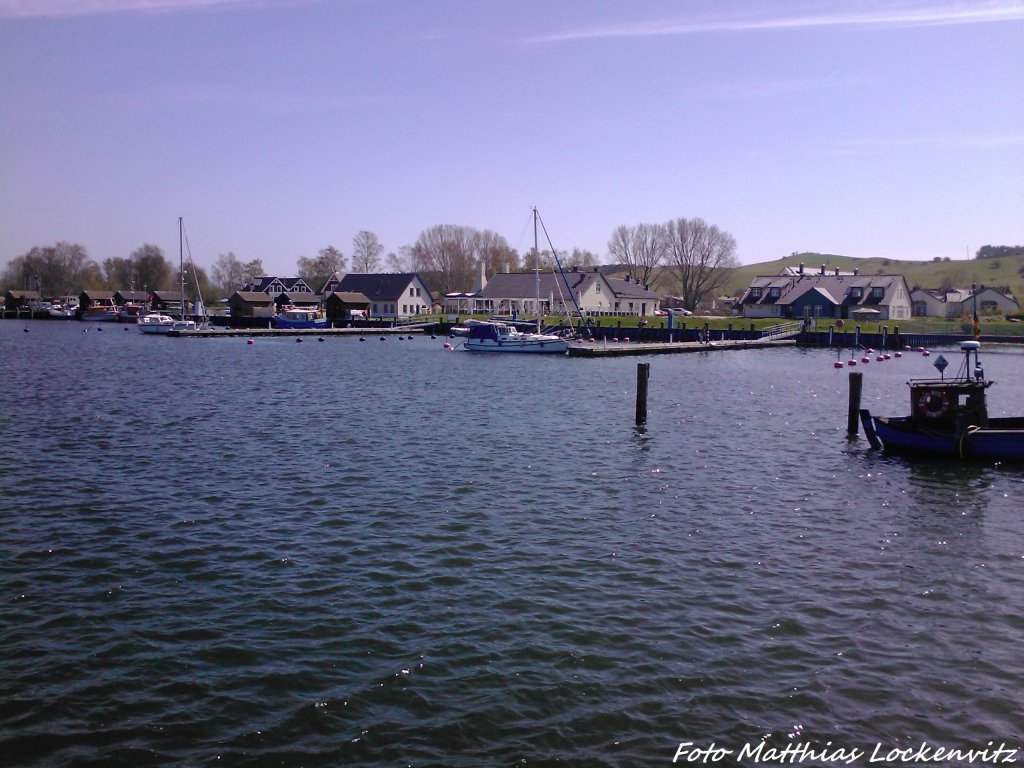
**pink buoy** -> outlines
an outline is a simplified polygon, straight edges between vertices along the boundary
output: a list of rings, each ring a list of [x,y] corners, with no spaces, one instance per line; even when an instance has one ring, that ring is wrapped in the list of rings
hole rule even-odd
[[[894,354],[896,358],[901,358],[902,356],[902,352],[898,351],[897,350]]]
[[[930,352],[928,350],[924,350],[921,355],[925,357],[930,356]]]
[[[611,340],[612,342],[616,342],[616,343],[620,340],[616,337],[612,337]]]
[[[875,357],[877,362],[881,362],[885,360],[885,358],[883,355],[879,355]]]
[[[448,342],[446,342],[448,341],[444,342],[443,347],[445,349],[453,349],[452,345]]]
[[[873,348],[869,347],[866,349],[866,353],[869,354],[873,354],[874,352]]]
[[[854,366],[858,365],[856,360],[851,358],[846,365],[850,366]]]
[[[250,336],[247,340],[247,344],[254,344],[254,339],[251,337]]]
[[[870,362],[870,358],[866,355],[861,358],[861,362],[865,364],[866,364]]]
[[[843,363],[840,361],[835,361],[833,365],[833,367],[839,369],[844,367]]]
[[[622,341],[628,343],[630,340],[628,336],[622,339]]]

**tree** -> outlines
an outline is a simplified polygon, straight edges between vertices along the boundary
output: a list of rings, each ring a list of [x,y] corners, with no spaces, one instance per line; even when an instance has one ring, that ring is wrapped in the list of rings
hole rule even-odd
[[[0,288],[39,290],[42,296],[66,295],[88,288],[99,288],[104,284],[97,264],[88,257],[84,246],[61,241],[54,246],[34,247],[24,254],[11,260],[0,275]]]
[[[353,239],[352,268],[354,272],[363,273],[375,273],[380,267],[380,257],[385,249],[374,233],[362,229]]]
[[[219,254],[211,271],[212,279],[219,289],[223,296],[229,296],[246,284],[245,267],[232,251],[225,254]],[[262,265],[259,270],[262,271]]]
[[[665,259],[667,250],[667,234],[665,225],[639,224],[633,227],[620,226],[615,229],[608,244],[609,254],[619,263],[626,267],[628,277],[638,283],[646,285],[652,282],[652,276]]]
[[[414,272],[413,263],[413,250],[412,246],[405,245],[400,247],[398,253],[392,252],[388,254],[385,260],[387,272],[401,274]]]
[[[243,284],[253,283],[257,278],[266,275],[261,259],[258,258],[242,264],[242,274]]]
[[[331,276],[346,269],[346,261],[341,251],[332,246],[327,246],[319,251],[318,256],[313,258],[301,257],[297,260],[297,270],[300,277],[315,291],[319,291]]]
[[[451,225],[437,225],[422,232],[412,248],[413,266],[417,272],[430,271],[438,273],[441,291],[448,294],[454,290],[466,290],[473,282],[475,255],[478,238],[478,233],[470,227]]]
[[[133,252],[129,258],[133,264],[134,286],[136,290],[146,289],[155,290],[167,287],[176,271],[167,260],[159,247],[151,244],[145,244]]]
[[[584,249],[574,248],[567,260],[563,262],[563,267],[568,268],[592,268],[598,264],[598,257],[593,252]]]
[[[680,218],[665,224],[667,258],[678,279],[684,307],[692,311],[699,302],[722,285],[728,277],[728,270],[739,265],[736,256],[736,241],[732,236],[699,218],[690,219]]]
[[[129,258],[115,257],[107,257],[102,264],[106,287],[111,290],[116,290],[124,288],[130,288],[134,283],[134,271],[132,262]],[[164,286],[153,286],[157,288]]]
[[[507,242],[504,237],[490,230],[484,230],[476,233],[474,247],[477,262],[483,260],[489,273],[510,272],[519,270],[519,255]]]

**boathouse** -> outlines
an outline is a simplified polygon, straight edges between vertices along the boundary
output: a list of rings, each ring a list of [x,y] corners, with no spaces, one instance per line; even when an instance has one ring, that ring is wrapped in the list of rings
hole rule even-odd
[[[90,306],[99,305],[114,307],[114,291],[105,290],[85,289],[79,295],[79,308],[81,312],[85,312]]]
[[[331,320],[336,320],[340,322],[350,322],[360,316],[365,317],[372,302],[367,296],[357,292],[333,291],[326,297],[324,304],[326,317]]]
[[[31,312],[35,307],[39,306],[41,299],[39,291],[31,290],[8,290],[4,293],[3,312]]]
[[[251,318],[271,318],[276,310],[274,299],[267,293],[260,291],[236,291],[228,299],[231,317],[236,318],[246,317]]]

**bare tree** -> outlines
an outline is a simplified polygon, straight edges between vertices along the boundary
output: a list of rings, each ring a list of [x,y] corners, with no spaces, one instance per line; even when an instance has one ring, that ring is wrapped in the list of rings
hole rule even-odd
[[[211,271],[212,280],[224,296],[229,296],[235,291],[240,289],[246,282],[243,264],[232,251],[225,254],[219,254]]]
[[[502,272],[510,272],[519,270],[519,255],[507,242],[504,237],[490,230],[484,230],[476,233],[476,241],[474,247],[476,259],[484,261],[488,272],[492,274]]]
[[[380,267],[380,258],[384,248],[374,233],[362,229],[353,239],[352,268],[354,272],[363,273],[375,273]]]
[[[620,226],[615,229],[608,244],[609,253],[619,264],[626,266],[628,278],[645,285],[651,283],[656,270],[664,262],[667,250],[666,235],[666,227],[661,225],[639,224],[633,227]]]
[[[319,291],[322,287],[333,275],[346,270],[346,260],[341,251],[332,246],[328,246],[318,251],[318,256],[313,258],[301,257],[297,260],[297,268],[299,276],[315,291]]]
[[[474,263],[478,233],[472,228],[454,225],[437,225],[422,232],[412,248],[413,264],[416,271],[425,271],[436,272],[439,276],[440,286],[445,294],[455,290],[466,290],[473,283]]]
[[[392,252],[388,254],[385,260],[387,271],[391,273],[411,273],[415,271],[413,263],[413,250],[412,246],[405,245],[400,247],[398,253]]]
[[[736,241],[729,233],[723,231],[699,218],[690,219],[680,218],[665,224],[668,260],[680,284],[680,294],[685,308],[693,310],[699,302],[723,284],[728,276],[728,270],[737,266]]]

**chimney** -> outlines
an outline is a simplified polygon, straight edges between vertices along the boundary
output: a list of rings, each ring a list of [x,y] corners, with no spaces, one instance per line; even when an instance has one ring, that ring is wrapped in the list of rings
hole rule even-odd
[[[486,266],[485,261],[481,259],[478,263],[477,274],[473,289],[473,293],[479,293],[485,287],[487,282],[486,273]]]
[[[820,274],[823,275],[825,274],[825,270],[826,268],[824,264],[823,263],[820,267]]]
[[[855,276],[859,275],[859,270],[858,268],[854,268],[853,271],[853,275]]]
[[[799,267],[799,274],[802,275],[804,274],[804,266],[805,268],[804,262],[800,262]]]
[[[835,269],[835,276],[839,276],[840,272],[840,270],[838,266]]]

